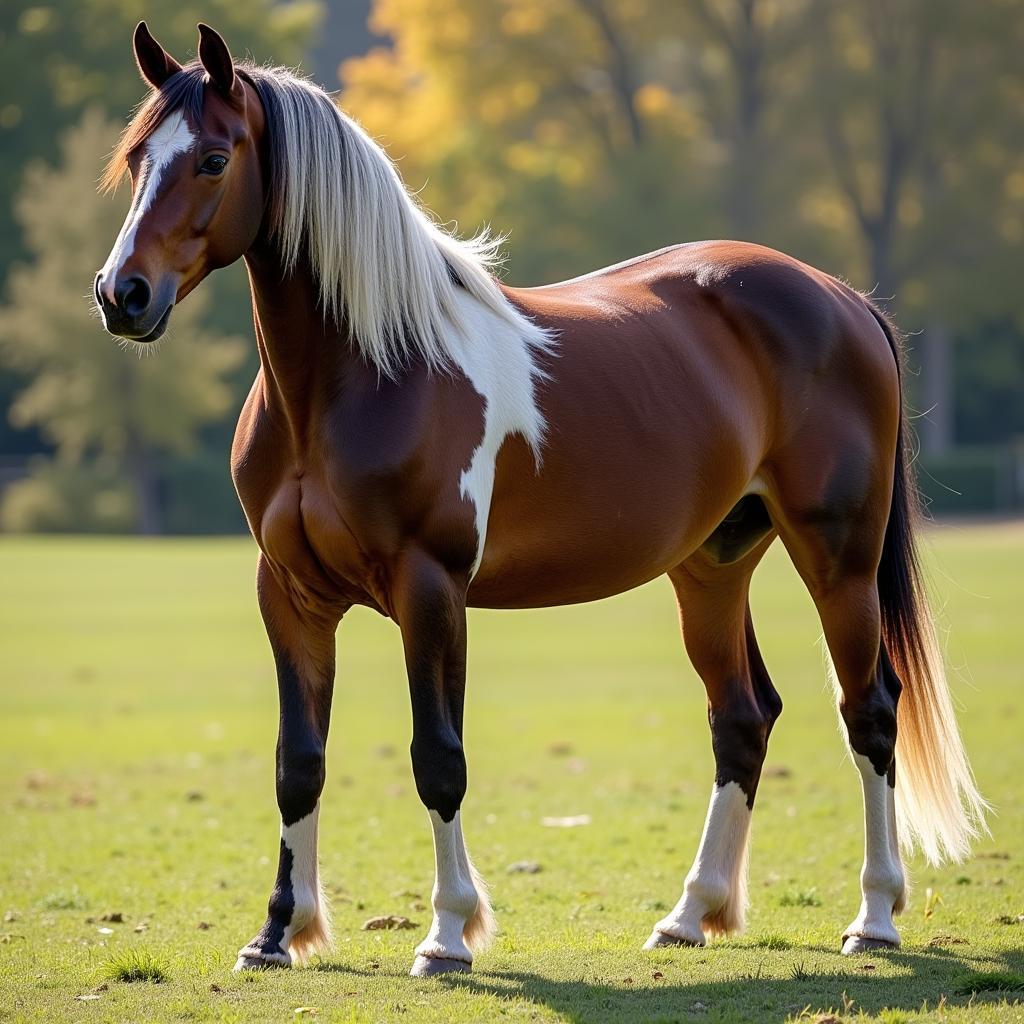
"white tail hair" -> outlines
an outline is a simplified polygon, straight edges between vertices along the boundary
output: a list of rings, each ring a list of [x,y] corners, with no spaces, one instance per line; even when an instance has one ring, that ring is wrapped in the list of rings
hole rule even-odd
[[[957,724],[916,545],[921,506],[908,442],[909,428],[902,402],[895,450],[892,500],[877,575],[883,647],[903,688],[897,707],[896,776],[897,829],[904,849],[920,848],[929,862],[960,861],[969,853],[971,842],[987,829],[984,816],[990,809],[977,787]],[[865,300],[892,350],[901,377],[904,358],[899,334],[886,315],[869,301]]]
[[[888,651],[903,687],[897,710],[896,777],[897,830],[905,850],[919,847],[931,865],[947,860],[960,862],[969,854],[972,841],[987,829],[984,816],[991,808],[979,792],[959,730],[929,609],[919,602],[917,651],[893,650]]]

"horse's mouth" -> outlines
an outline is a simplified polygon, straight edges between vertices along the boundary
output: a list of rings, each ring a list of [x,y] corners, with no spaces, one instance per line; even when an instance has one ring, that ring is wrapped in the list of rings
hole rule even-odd
[[[149,332],[142,336],[138,336],[123,332],[113,332],[117,336],[137,344],[148,344],[157,341],[166,331],[172,311],[174,307],[174,303],[170,303],[155,325]]]

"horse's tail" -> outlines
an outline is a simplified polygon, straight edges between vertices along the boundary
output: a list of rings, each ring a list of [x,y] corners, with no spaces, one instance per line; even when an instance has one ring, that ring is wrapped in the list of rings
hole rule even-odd
[[[960,861],[967,855],[971,841],[985,829],[984,816],[989,807],[978,791],[957,725],[920,566],[916,540],[921,503],[908,447],[908,429],[905,410],[901,408],[896,451],[893,495],[878,573],[883,643],[903,687],[897,711],[896,792],[898,831],[907,850],[918,844],[930,864],[946,859]],[[892,347],[898,366],[902,372],[902,351],[894,327],[880,310],[868,304]]]

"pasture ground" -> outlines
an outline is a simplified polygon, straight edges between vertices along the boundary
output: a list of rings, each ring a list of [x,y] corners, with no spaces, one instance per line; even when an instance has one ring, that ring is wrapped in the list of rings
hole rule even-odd
[[[414,981],[405,975],[427,922],[433,870],[429,827],[413,786],[407,753],[410,719],[397,630],[374,614],[356,609],[343,624],[321,843],[322,871],[334,903],[336,949],[306,969],[234,977],[235,952],[259,926],[275,871],[278,824],[272,789],[277,693],[252,590],[254,547],[246,540],[3,539],[0,543],[0,1021],[568,1021],[573,1022],[842,1020],[984,1022],[1024,1021],[1024,767],[1024,526],[945,526],[931,532],[932,563],[964,731],[982,789],[999,811],[967,864],[934,870],[915,857],[901,952],[840,958],[839,934],[857,910],[862,831],[858,776],[845,756],[825,682],[813,608],[777,544],[755,578],[754,611],[762,648],[786,708],[773,736],[754,821],[748,932],[700,950],[640,951],[651,926],[676,899],[701,829],[713,773],[702,689],[684,656],[667,581],[597,605],[541,612],[472,612],[467,723],[470,788],[463,815],[470,849],[492,888],[502,934],[469,976]],[[418,925],[413,931],[362,931],[367,917],[403,915]],[[543,827],[541,818],[585,814],[591,824],[575,828]],[[132,963],[163,980],[126,982]],[[510,863],[538,862],[540,873],[508,873]]]

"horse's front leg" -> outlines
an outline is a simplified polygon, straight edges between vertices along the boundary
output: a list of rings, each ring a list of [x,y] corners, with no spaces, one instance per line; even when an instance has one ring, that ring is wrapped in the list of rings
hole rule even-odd
[[[459,580],[426,556],[416,552],[405,559],[395,582],[395,612],[402,632],[413,711],[412,763],[418,793],[427,809],[433,830],[436,876],[432,894],[433,918],[429,933],[417,948],[411,974],[418,976],[471,969],[473,950],[482,948],[493,936],[494,924],[487,893],[468,856],[461,829],[460,808],[468,784],[462,740],[462,726],[466,663],[466,628],[465,605],[466,580]]]
[[[280,705],[279,733],[276,754],[276,793],[281,819],[281,838],[277,879],[269,900],[267,920],[254,938],[240,950],[235,971],[289,965],[295,960],[302,962],[312,953],[330,945],[330,927],[318,873],[317,844],[319,801],[325,778],[325,754],[334,678],[336,629],[344,608],[316,609],[299,608],[262,557],[257,576],[260,607],[276,662]]]

